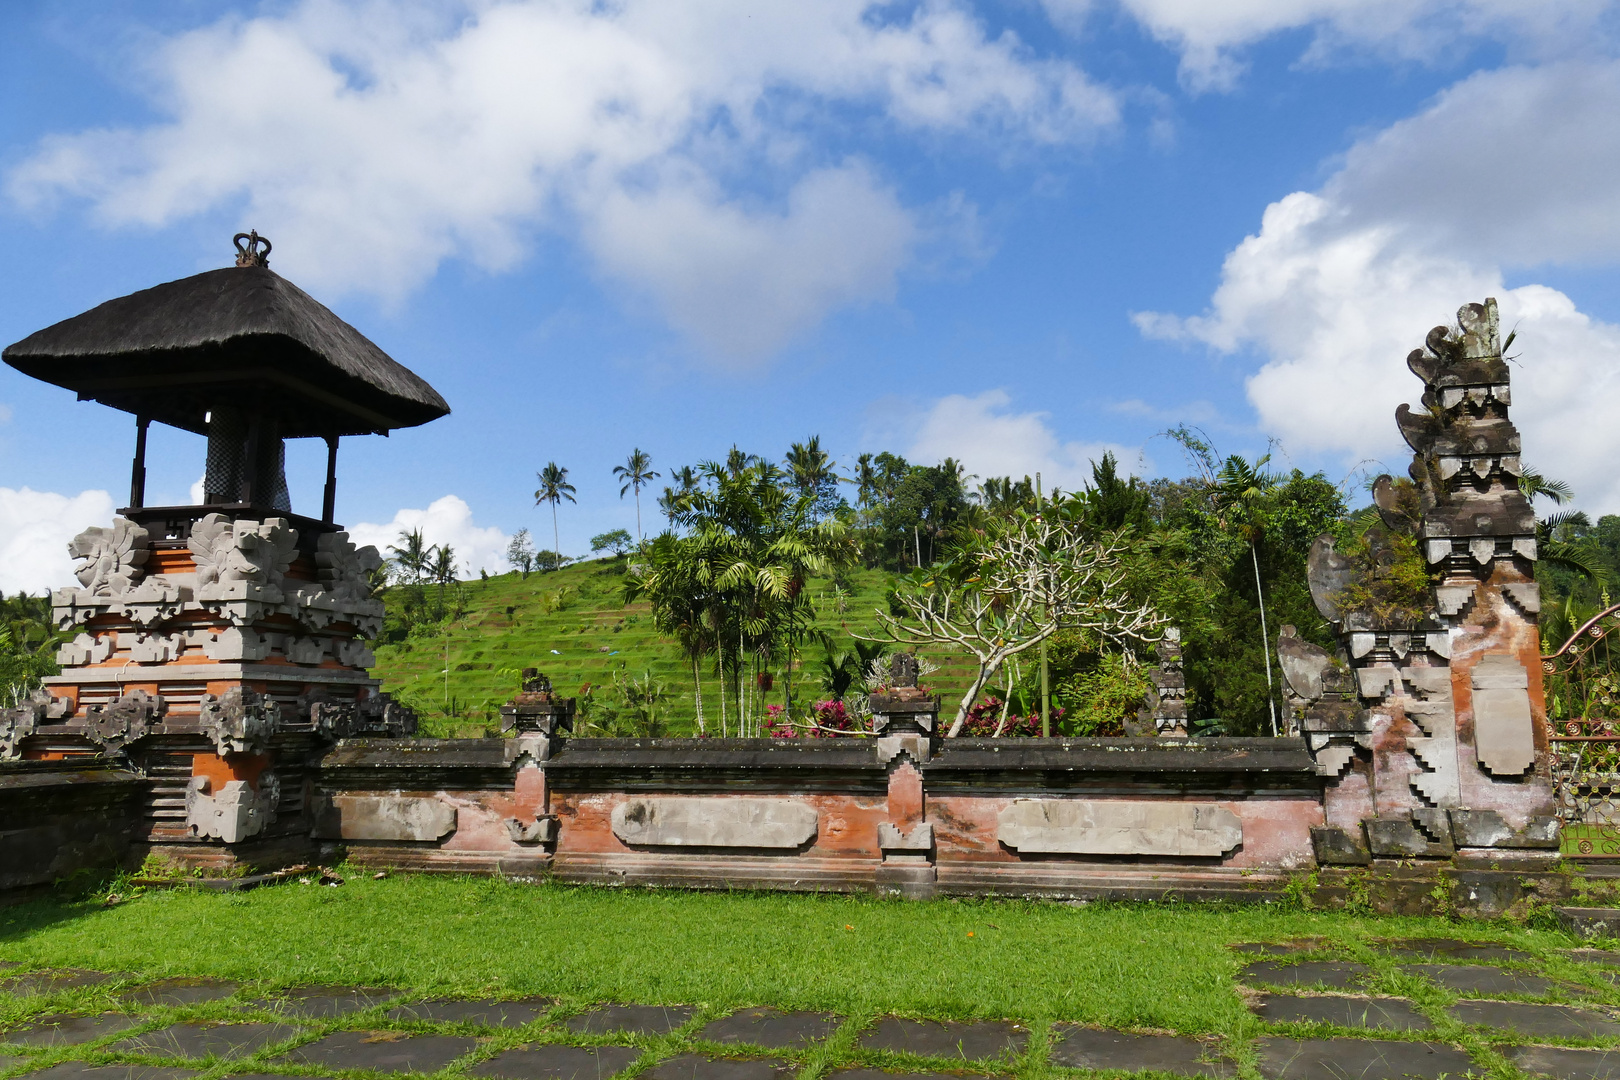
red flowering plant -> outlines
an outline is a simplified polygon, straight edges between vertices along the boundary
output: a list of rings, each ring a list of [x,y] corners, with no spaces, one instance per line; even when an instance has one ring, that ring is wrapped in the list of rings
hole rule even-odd
[[[1003,725],[1002,714],[1005,701],[991,694],[969,709],[963,727],[963,734],[970,737],[1035,737],[1041,735],[1041,718],[1038,711],[1025,715],[1018,715],[1009,710]],[[1053,729],[1058,730],[1066,711],[1062,707],[1053,709],[1054,718]]]
[[[810,706],[809,714],[804,720],[794,721],[780,704],[767,706],[767,715],[764,728],[772,738],[829,737],[862,734],[857,717],[846,708],[842,700],[830,699],[816,702]]]

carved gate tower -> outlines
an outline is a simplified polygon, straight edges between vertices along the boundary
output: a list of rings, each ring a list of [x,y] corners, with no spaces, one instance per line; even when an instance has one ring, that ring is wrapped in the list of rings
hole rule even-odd
[[[1317,605],[1339,633],[1341,664],[1304,659],[1314,646],[1284,637],[1279,654],[1303,700],[1302,729],[1327,784],[1324,794],[1325,828],[1314,830],[1319,863],[1365,863],[1374,859],[1451,858],[1459,867],[1540,864],[1556,858],[1558,842],[1540,655],[1536,524],[1533,509],[1519,486],[1522,444],[1508,413],[1511,404],[1510,371],[1502,355],[1496,302],[1462,306],[1456,327],[1435,327],[1406,363],[1424,384],[1420,408],[1400,405],[1395,420],[1413,452],[1410,489],[1380,476],[1373,495],[1389,535],[1405,532],[1428,570],[1431,585],[1422,619],[1398,624],[1349,608],[1354,586],[1367,583],[1369,570],[1344,559],[1325,536],[1312,549],[1309,584]],[[1375,560],[1391,557],[1387,539],[1373,538]]]
[[[313,791],[308,775],[328,742],[352,734],[410,735],[415,717],[382,694],[367,670],[375,658],[365,642],[382,628],[383,606],[370,592],[381,559],[373,547],[358,549],[333,520],[338,439],[423,424],[450,412],[433,388],[267,265],[270,242],[250,232],[236,236],[237,264],[117,298],[7,347],[2,358],[17,370],[136,416],[136,446],[129,503],[108,526],[89,527],[69,544],[78,584],[52,594],[57,627],[80,632],[58,652],[62,669],[31,702],[0,715],[0,756],[47,759],[99,753],[120,757],[149,780],[137,839],[147,848],[182,864],[275,866],[309,858]],[[153,507],[144,505],[146,435],[153,420],[208,437],[204,505]],[[284,439],[314,437],[328,443],[327,479],[320,518],[293,514],[284,474]]]

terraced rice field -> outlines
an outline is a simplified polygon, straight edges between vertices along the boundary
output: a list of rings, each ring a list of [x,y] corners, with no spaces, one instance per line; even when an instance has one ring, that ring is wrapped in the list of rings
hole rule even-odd
[[[573,695],[585,684],[608,684],[617,670],[635,678],[649,672],[668,687],[667,715],[673,734],[695,733],[694,673],[674,642],[655,632],[647,605],[622,603],[625,558],[588,561],[525,579],[515,572],[461,585],[470,597],[466,616],[435,632],[378,647],[375,671],[385,689],[418,708],[424,736],[477,737],[498,727],[497,707],[514,693],[523,667],[539,667],[561,692]],[[878,626],[875,610],[884,607],[889,578],[881,571],[858,570],[851,575],[852,592],[838,601],[828,580],[814,580],[808,585],[817,607],[816,627],[833,635],[872,634]],[[977,670],[969,658],[925,650],[922,655],[940,668],[924,679],[953,707]],[[820,698],[821,645],[812,639],[794,665],[795,698],[805,700],[807,688]],[[712,666],[703,672],[705,709],[712,730],[719,717],[719,688]],[[762,694],[751,709],[785,702],[785,665],[778,663],[771,692]],[[403,599],[396,587],[386,599],[392,606]]]

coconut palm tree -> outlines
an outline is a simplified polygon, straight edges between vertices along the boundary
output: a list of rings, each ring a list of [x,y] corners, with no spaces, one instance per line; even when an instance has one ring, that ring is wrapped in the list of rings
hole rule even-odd
[[[625,481],[620,492],[622,498],[633,488],[635,495],[637,518],[637,538],[639,543],[643,538],[639,500],[640,488],[662,474],[651,470],[651,457],[637,447],[629,457],[625,465],[615,466],[613,472],[616,478]]]
[[[393,553],[390,560],[396,568],[402,581],[409,584],[418,584],[427,572],[430,559],[430,549],[425,543],[422,530],[419,528],[411,531],[401,531],[399,535],[399,544],[389,546],[389,551]]]
[[[1214,503],[1226,526],[1248,542],[1253,566],[1262,632],[1262,653],[1265,663],[1272,735],[1278,735],[1275,695],[1271,666],[1270,641],[1258,557],[1258,541],[1265,529],[1265,514],[1270,497],[1278,485],[1278,477],[1264,469],[1271,457],[1268,453],[1251,464],[1237,454],[1229,456],[1216,474],[1213,489]]]
[[[562,563],[557,516],[557,506],[562,499],[575,503],[575,487],[567,482],[568,469],[559,466],[554,462],[549,462],[537,475],[540,486],[535,493],[536,506],[549,502],[552,506],[554,522],[554,553],[556,557],[556,566],[560,567]]]

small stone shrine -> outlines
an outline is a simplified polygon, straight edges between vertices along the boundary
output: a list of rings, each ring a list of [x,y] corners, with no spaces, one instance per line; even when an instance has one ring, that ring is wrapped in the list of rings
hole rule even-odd
[[[320,745],[351,734],[412,735],[415,717],[382,694],[367,670],[375,658],[366,642],[383,626],[384,607],[371,591],[381,560],[375,548],[357,548],[334,521],[337,445],[344,435],[379,434],[427,422],[450,411],[439,394],[326,308],[268,268],[269,242],[253,233],[237,235],[238,264],[132,294],[35,333],[3,351],[6,364],[136,417],[136,447],[129,503],[108,526],[90,526],[71,542],[77,583],[52,594],[58,628],[80,632],[59,651],[62,674],[46,680],[44,691],[0,720],[11,756],[39,760],[105,753],[148,779],[136,842],[175,860],[196,864],[292,862],[310,845],[311,764]],[[207,436],[203,506],[145,506],[145,437],[153,420]],[[284,473],[284,439],[312,437],[328,443],[327,480],[321,517],[293,514]]]
[[[1408,484],[1382,476],[1373,493],[1384,526],[1368,534],[1368,559],[1348,559],[1327,536],[1315,542],[1308,578],[1315,604],[1336,630],[1341,655],[1334,657],[1285,630],[1277,651],[1305,736],[1324,779],[1324,826],[1313,831],[1318,862],[1364,864],[1376,858],[1438,858],[1531,866],[1555,859],[1558,842],[1541,676],[1535,514],[1519,487],[1521,441],[1507,413],[1511,402],[1509,369],[1502,356],[1496,302],[1462,307],[1456,328],[1435,327],[1406,363],[1424,384],[1420,410],[1401,404],[1395,418],[1414,455]],[[1371,596],[1400,555],[1403,540],[1427,568],[1431,583],[1425,608],[1404,619],[1378,616],[1356,602]]]

